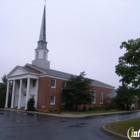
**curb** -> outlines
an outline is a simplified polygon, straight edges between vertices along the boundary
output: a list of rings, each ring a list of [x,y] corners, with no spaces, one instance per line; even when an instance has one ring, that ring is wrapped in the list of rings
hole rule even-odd
[[[107,129],[106,128],[105,126],[106,124],[102,126],[102,131],[107,134],[113,137],[118,139],[119,140],[128,140],[128,137],[124,136],[125,135],[121,135],[119,134],[114,132]]]
[[[47,115],[59,117],[75,118],[79,118],[90,117],[95,116],[106,115],[119,114],[128,113],[135,112],[139,112],[140,110],[130,111],[116,112],[103,113],[91,114],[81,115],[67,114],[62,114],[64,113],[60,114],[47,113],[32,111],[28,111],[15,109],[7,108],[0,108],[0,110],[4,110],[13,111],[27,113],[36,114]]]
[[[114,132],[106,128],[107,123],[106,125],[105,123],[105,125],[103,125],[101,129],[102,129],[103,132],[109,135],[118,140],[129,140],[129,138],[128,137]],[[133,138],[130,139],[133,140],[137,140],[139,139]],[[135,119],[133,118],[129,119],[126,120],[128,120]],[[120,120],[123,121],[127,121],[125,120]],[[136,118],[138,118],[137,116]],[[110,124],[109,122],[108,124]]]

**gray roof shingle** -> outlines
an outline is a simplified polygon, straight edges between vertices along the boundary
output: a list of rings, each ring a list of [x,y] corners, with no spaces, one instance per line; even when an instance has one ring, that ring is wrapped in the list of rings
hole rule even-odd
[[[65,79],[70,79],[71,76],[78,76],[76,75],[67,73],[55,70],[51,69],[46,69],[40,68],[30,64],[27,64],[30,66],[40,70],[44,72],[46,74],[44,75],[52,76]],[[92,83],[90,84],[99,86],[103,87],[107,87],[113,89],[114,89],[114,87],[105,83],[99,81],[94,79],[90,79],[92,80]],[[30,72],[34,72],[33,73],[35,72],[33,71],[28,68],[25,67],[23,68]]]

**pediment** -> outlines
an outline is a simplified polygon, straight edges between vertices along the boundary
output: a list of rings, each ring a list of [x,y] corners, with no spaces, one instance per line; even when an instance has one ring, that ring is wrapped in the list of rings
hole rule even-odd
[[[14,68],[8,75],[8,77],[21,75],[29,73],[27,71],[22,68],[18,66]]]

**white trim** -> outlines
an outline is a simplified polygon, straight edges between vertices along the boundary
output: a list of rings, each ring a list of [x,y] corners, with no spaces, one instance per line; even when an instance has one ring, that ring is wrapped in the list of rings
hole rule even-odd
[[[50,97],[50,105],[55,105],[55,96],[53,95],[51,96]],[[51,101],[51,97],[54,97],[54,102],[52,104]]]
[[[12,109],[14,104],[14,100],[15,88],[15,80],[13,80],[13,84],[12,95],[11,103],[11,107]]]
[[[37,75],[32,74],[28,73],[29,74],[25,74],[14,76],[8,77],[8,80],[12,80],[25,79],[30,78],[35,79],[39,79],[39,76]]]
[[[66,88],[66,82],[67,81],[62,81],[62,90],[65,86]],[[63,88],[63,82],[65,83]]]
[[[25,108],[26,111],[27,107],[27,106],[29,98],[30,89],[30,85],[31,81],[30,83],[30,78],[27,79],[27,86],[26,95]]]
[[[9,88],[10,84],[9,81],[10,83],[9,79],[7,82],[7,86],[6,97],[5,104],[5,108],[9,107],[8,106],[8,102],[9,92]]]
[[[16,69],[19,69],[27,73],[29,72],[25,70],[22,68],[23,67],[16,65],[18,66],[14,67],[15,68],[11,70],[7,75],[8,78],[9,76],[9,75],[13,73]]]
[[[102,103],[101,101],[100,99],[100,105],[101,104],[103,104],[103,92],[104,91],[100,90],[99,95],[99,100],[100,98],[101,92],[102,94]]]
[[[114,89],[116,87],[112,88],[114,87],[110,88],[112,87],[107,87],[98,85],[90,84],[91,85],[101,87],[105,88]]]
[[[96,92],[93,88],[94,92],[94,97],[95,95],[94,99],[94,103],[93,101],[92,104],[96,104]]]
[[[37,68],[32,65],[27,63],[28,64],[23,65],[25,66],[29,66],[43,73],[47,73]]]
[[[45,75],[46,76],[43,75],[38,77],[49,77],[57,79],[59,79],[67,81],[70,79],[66,79],[53,76]]]
[[[55,79],[51,79],[51,88],[56,88],[56,81]],[[54,86],[52,86],[52,80],[54,80],[55,82],[54,81]]]
[[[22,94],[21,96],[22,90],[22,85],[23,87],[22,83],[23,83],[22,79],[20,79],[20,83],[19,92],[18,104],[18,108],[16,109],[20,109],[21,107],[21,98]]]
[[[38,95],[39,83],[39,78],[36,82],[36,90],[35,103],[35,108],[37,108],[38,102]]]

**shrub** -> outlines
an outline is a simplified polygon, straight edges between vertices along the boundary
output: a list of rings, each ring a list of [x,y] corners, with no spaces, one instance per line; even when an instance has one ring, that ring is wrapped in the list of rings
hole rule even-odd
[[[93,107],[91,107],[87,110],[91,110],[89,111],[93,110]]]
[[[94,106],[93,108],[93,112],[94,111],[98,110],[98,106]]]
[[[47,110],[42,111],[45,113],[50,113],[50,111],[46,109]]]
[[[58,108],[57,113],[60,114],[61,112],[60,108],[59,110]]]
[[[63,111],[65,111],[65,106],[61,106],[60,110]]]
[[[30,98],[27,104],[27,111],[35,111],[36,110],[34,106],[35,103],[34,98]]]
[[[48,110],[51,112],[52,113],[57,112],[57,108],[52,108]]]
[[[86,111],[87,109],[86,105],[83,106],[83,111]]]

